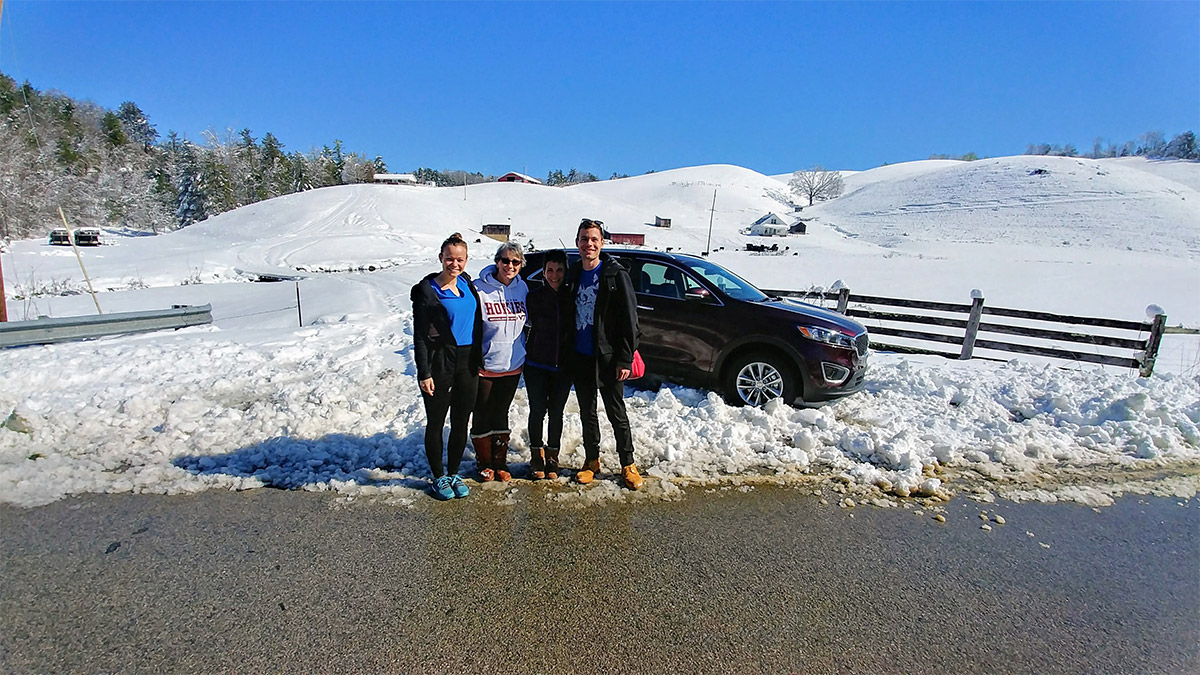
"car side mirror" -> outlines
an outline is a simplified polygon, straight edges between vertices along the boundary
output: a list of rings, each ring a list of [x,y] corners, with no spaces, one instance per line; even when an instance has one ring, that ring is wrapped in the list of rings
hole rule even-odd
[[[710,292],[703,288],[695,287],[686,290],[684,295],[686,300],[691,301],[712,302],[712,297]]]

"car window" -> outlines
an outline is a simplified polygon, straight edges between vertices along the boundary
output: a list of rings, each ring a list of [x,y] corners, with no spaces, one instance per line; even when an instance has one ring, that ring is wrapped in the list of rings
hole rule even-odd
[[[682,270],[674,266],[652,261],[637,262],[633,261],[625,261],[630,270],[631,277],[636,292],[665,298],[682,299],[687,290],[702,287],[700,283]]]
[[[738,300],[757,302],[765,300],[767,296],[754,286],[721,267],[703,260],[688,260],[686,263],[690,270],[702,277],[715,286],[727,295]]]

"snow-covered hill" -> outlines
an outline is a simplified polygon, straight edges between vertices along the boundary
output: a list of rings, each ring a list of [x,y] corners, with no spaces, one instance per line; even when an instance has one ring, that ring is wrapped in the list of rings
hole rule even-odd
[[[1022,156],[934,165],[921,161],[921,171],[902,172],[904,165],[867,171],[848,179],[846,193],[838,199],[812,207],[811,212],[823,223],[855,237],[886,247],[917,251],[949,244],[1015,244],[1040,248],[1081,247],[1100,250],[1129,250],[1189,259],[1200,257],[1200,191],[1182,183],[1125,163],[1074,158]]]
[[[175,492],[269,484],[402,500],[417,498],[425,474],[420,437],[424,419],[413,373],[408,287],[436,266],[437,245],[453,231],[470,240],[472,273],[488,262],[497,243],[478,234],[485,223],[504,223],[541,249],[571,242],[580,217],[601,218],[612,232],[645,233],[647,246],[699,253],[711,244],[712,258],[763,287],[804,289],[840,281],[860,293],[965,302],[971,289],[983,289],[990,304],[1140,320],[1148,303],[1163,305],[1172,323],[1200,324],[1200,164],[1013,156],[969,163],[937,160],[889,166],[846,175],[846,195],[795,214],[808,220],[808,234],[777,238],[782,256],[747,254],[745,228],[768,211],[786,217],[786,183],[741,167],[714,164],[565,188],[520,184],[486,184],[455,188],[358,185],[323,189],[262,202],[156,238],[107,235],[107,246],[80,251],[105,312],[211,302],[216,322],[208,328],[0,351],[0,499],[29,506],[85,491]],[[878,484],[899,493],[973,490],[970,475],[996,478],[989,489],[1014,498],[1071,499],[1097,504],[1124,490],[1194,493],[1200,452],[1200,342],[1170,338],[1149,381],[1128,372],[1017,359],[1010,363],[964,362],[874,354],[865,392],[816,410],[730,408],[714,394],[675,387],[628,394],[640,464],[652,479],[642,498],[667,498],[695,482],[820,481],[840,476],[865,498],[883,500]],[[38,241],[15,242],[2,261],[11,319],[94,313],[74,252]],[[552,500],[625,499],[629,494],[607,481],[586,489],[563,484],[539,493]],[[565,445],[578,444],[578,418],[571,402]],[[249,283],[261,275],[298,278],[298,284]],[[519,429],[528,411],[520,391],[512,415]],[[655,215],[672,219],[671,229],[653,228]],[[568,466],[582,458],[575,448],[564,455]],[[1174,476],[1168,481],[1143,482],[1149,474]],[[517,437],[513,460],[528,448]]]

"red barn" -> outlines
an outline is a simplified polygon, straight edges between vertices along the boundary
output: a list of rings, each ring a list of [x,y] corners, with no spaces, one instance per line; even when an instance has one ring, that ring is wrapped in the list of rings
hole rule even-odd
[[[497,179],[497,182],[519,182],[542,185],[541,181],[535,178],[516,172],[510,172]]]
[[[615,244],[626,244],[644,246],[645,244],[645,234],[619,233],[611,233],[611,241]]]

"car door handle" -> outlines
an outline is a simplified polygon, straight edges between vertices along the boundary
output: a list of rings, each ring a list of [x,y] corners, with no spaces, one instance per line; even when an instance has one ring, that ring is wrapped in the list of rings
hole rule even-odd
[[[637,306],[636,306],[638,310],[651,311],[653,311],[654,308],[638,304]]]

